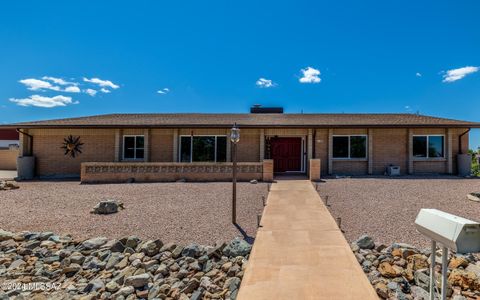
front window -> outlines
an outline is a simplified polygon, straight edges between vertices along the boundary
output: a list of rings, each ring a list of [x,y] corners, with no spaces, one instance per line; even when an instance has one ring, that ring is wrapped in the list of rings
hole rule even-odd
[[[358,158],[362,159],[366,158],[367,154],[367,136],[361,135],[353,135],[351,136],[333,136],[333,158],[342,158],[349,159],[353,158],[357,159]]]
[[[226,152],[227,140],[226,136],[182,136],[180,142],[180,162],[226,162]]]
[[[123,158],[126,159],[143,159],[144,157],[144,137],[143,135],[139,135],[137,136],[124,136],[123,151]]]
[[[413,136],[413,156],[419,158],[440,158],[444,157],[444,136],[440,135],[434,135],[428,136]]]

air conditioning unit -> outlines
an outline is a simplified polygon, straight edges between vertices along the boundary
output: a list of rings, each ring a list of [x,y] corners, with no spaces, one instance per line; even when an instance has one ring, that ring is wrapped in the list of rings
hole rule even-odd
[[[400,168],[399,166],[395,166],[391,165],[387,167],[387,175],[392,176],[399,176],[400,174]]]

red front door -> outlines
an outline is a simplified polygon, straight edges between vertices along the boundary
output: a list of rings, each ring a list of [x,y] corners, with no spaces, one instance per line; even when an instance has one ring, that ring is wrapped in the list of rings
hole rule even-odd
[[[301,171],[301,161],[302,157],[301,148],[302,138],[295,138],[279,137],[277,138],[272,138],[270,141],[271,157],[274,162],[274,172]]]

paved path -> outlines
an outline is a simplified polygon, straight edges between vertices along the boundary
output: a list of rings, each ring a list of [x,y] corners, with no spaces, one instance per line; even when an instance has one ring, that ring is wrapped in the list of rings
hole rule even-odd
[[[0,179],[12,179],[16,177],[17,175],[17,171],[4,170],[0,170]]]
[[[271,189],[261,222],[262,226],[257,233],[255,241],[246,271],[242,281],[237,300],[284,299],[326,299],[330,300],[343,299],[359,299],[366,300],[378,298],[374,290],[367,279],[335,221],[323,203],[310,182],[305,180],[284,180],[272,185]]]

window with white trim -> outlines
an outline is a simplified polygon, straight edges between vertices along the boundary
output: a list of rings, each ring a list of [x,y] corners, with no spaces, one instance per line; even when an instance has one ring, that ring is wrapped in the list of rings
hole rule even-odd
[[[227,136],[180,136],[179,162],[226,162],[227,146]]]
[[[123,136],[123,159],[128,160],[143,160],[144,158],[144,136],[142,135],[127,135]]]
[[[443,158],[444,156],[445,143],[445,139],[444,135],[414,135],[412,143],[413,151],[413,156],[417,158]]]
[[[367,156],[367,135],[338,135],[332,137],[332,158],[353,159],[365,159]]]

